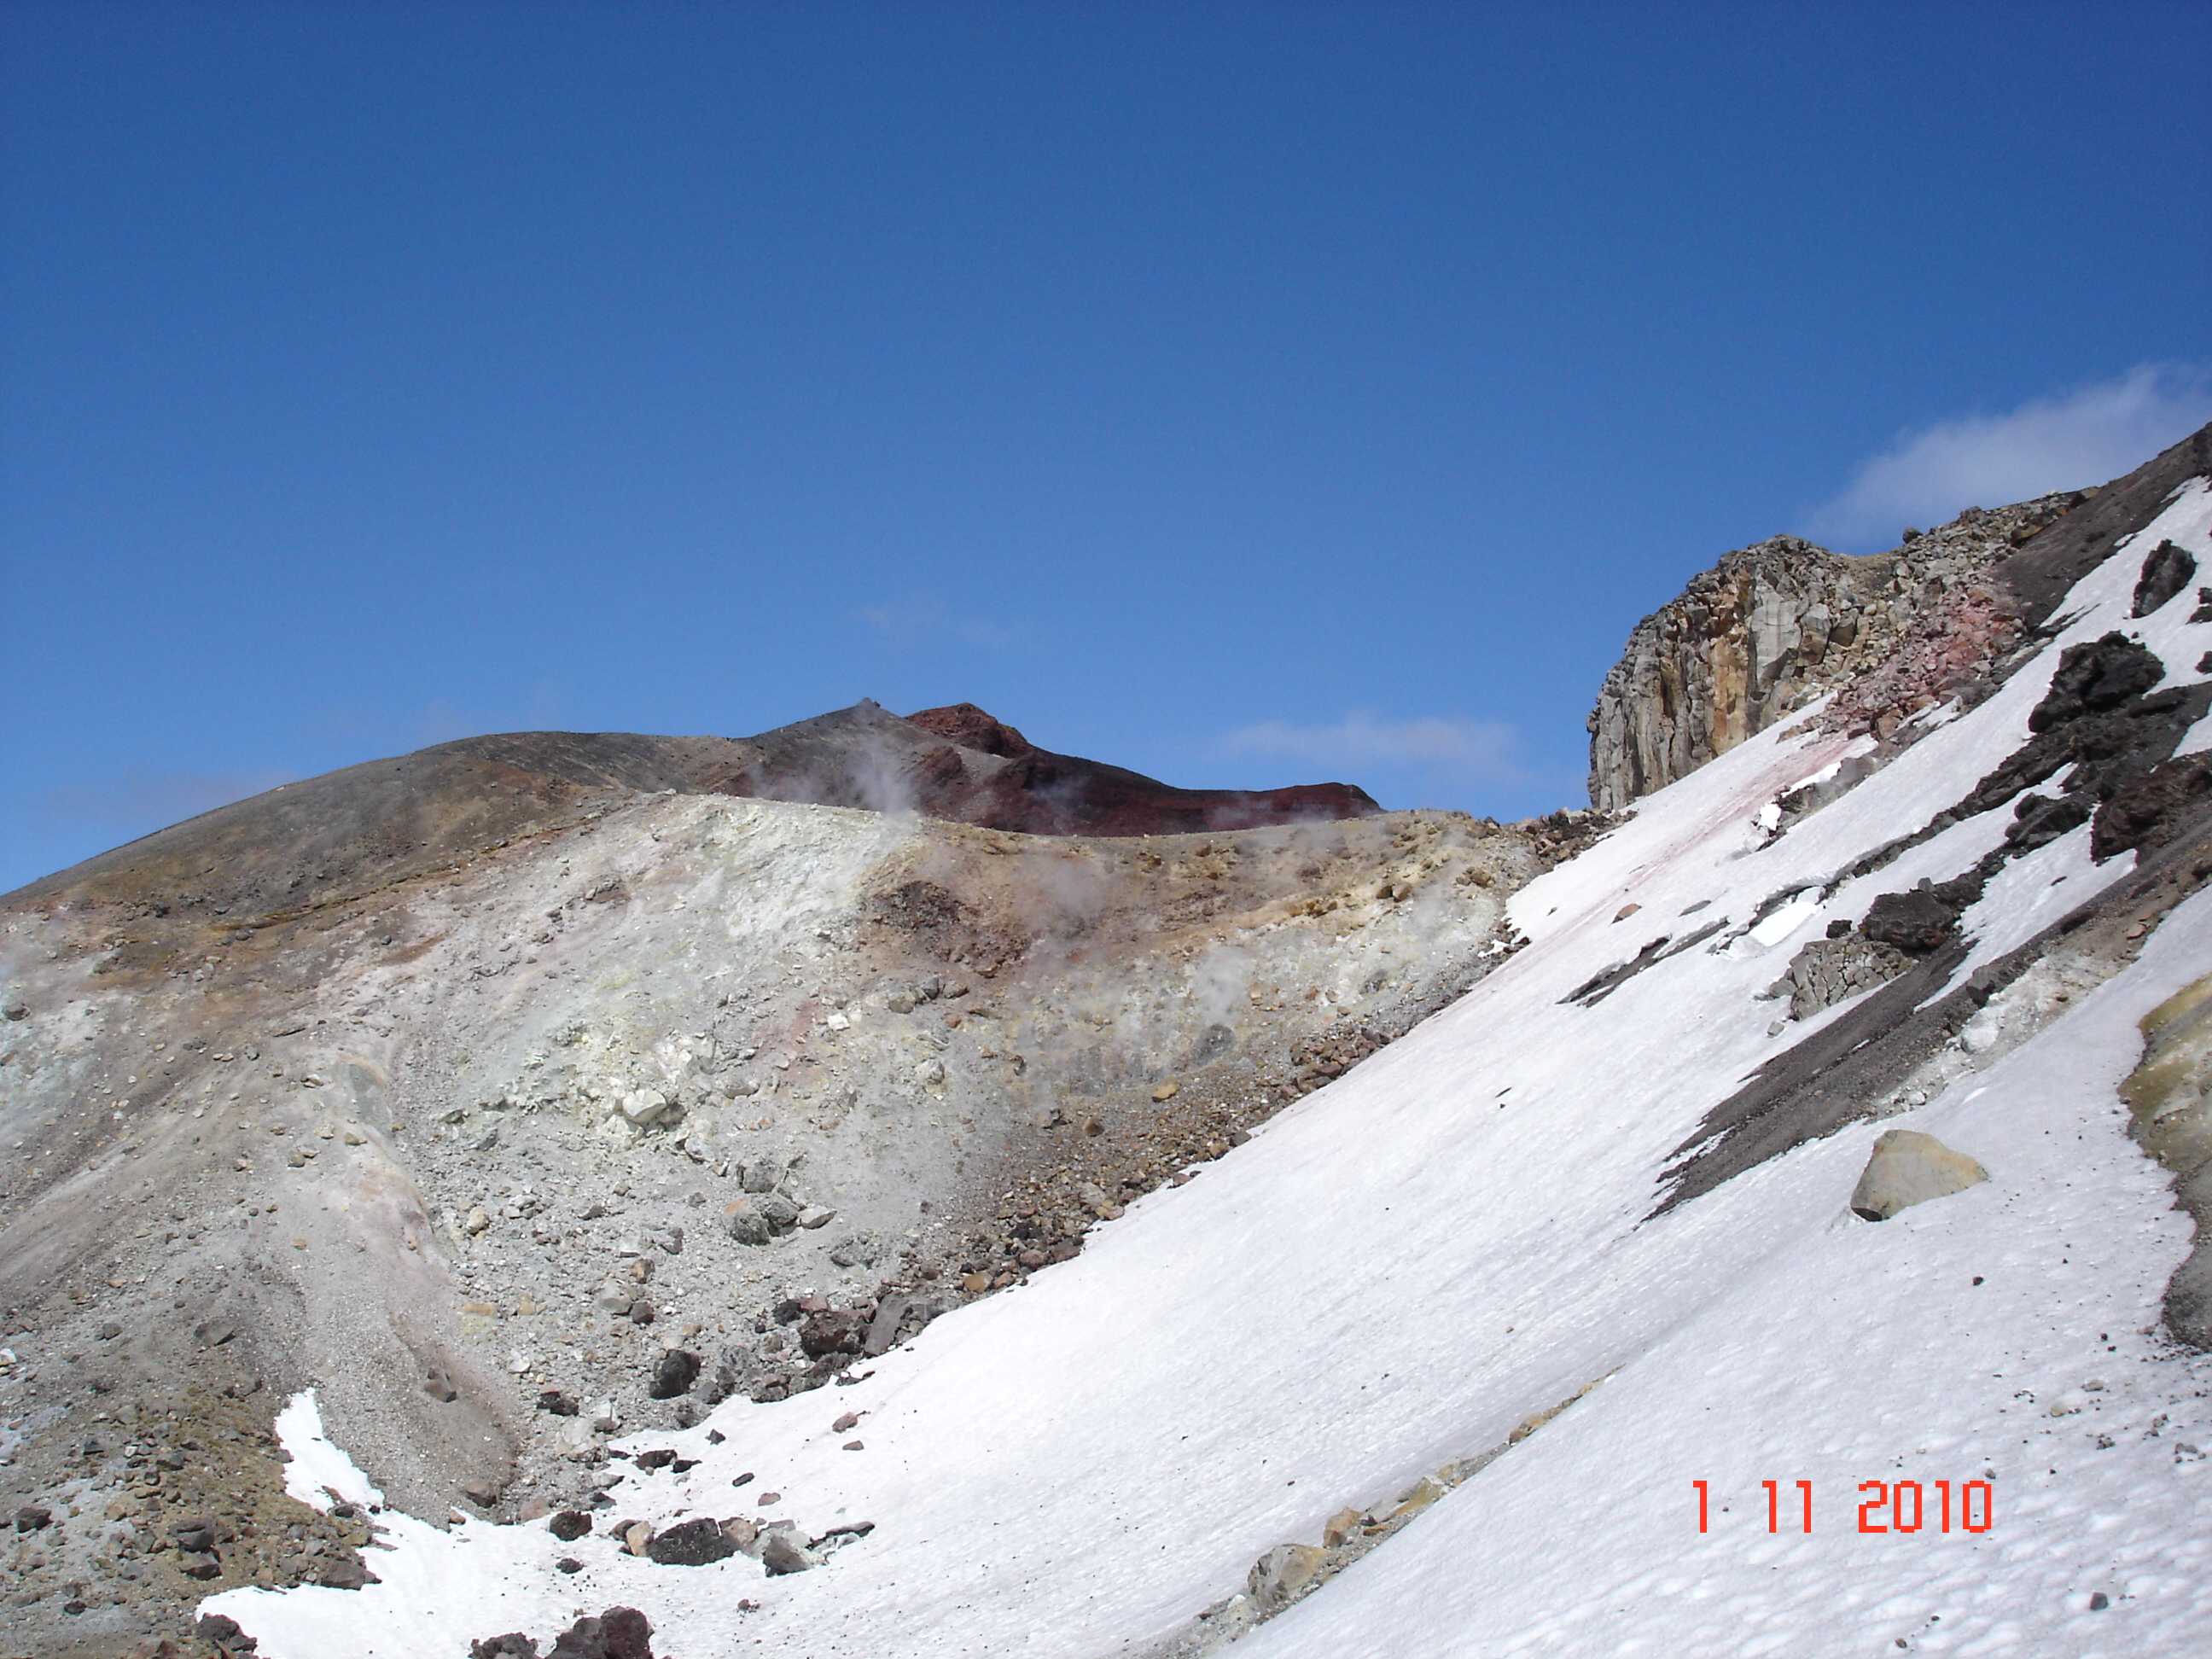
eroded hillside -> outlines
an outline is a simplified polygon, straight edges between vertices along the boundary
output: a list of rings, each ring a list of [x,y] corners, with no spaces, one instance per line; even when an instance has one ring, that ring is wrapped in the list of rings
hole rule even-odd
[[[13,1356],[1,1376],[13,1500],[68,1517],[24,1533],[14,1559],[24,1617],[52,1632],[174,1628],[208,1589],[247,1582],[361,1582],[352,1539],[301,1534],[246,1497],[269,1459],[267,1420],[291,1390],[316,1384],[333,1430],[372,1456],[394,1502],[513,1516],[589,1502],[615,1431],[684,1424],[732,1393],[770,1401],[823,1385],[962,1303],[1018,1285],[1159,1184],[1186,1180],[1262,1121],[1443,1006],[1510,952],[1504,897],[1595,825],[1569,818],[1530,833],[1446,814],[1407,813],[1184,836],[1048,839],[919,816],[706,793],[608,763],[635,744],[490,740],[297,787],[258,826],[239,808],[15,896],[0,930],[9,1168],[0,1188],[0,1291]],[[197,1482],[161,1470],[171,1455],[217,1472]],[[429,767],[434,789],[389,797]]]

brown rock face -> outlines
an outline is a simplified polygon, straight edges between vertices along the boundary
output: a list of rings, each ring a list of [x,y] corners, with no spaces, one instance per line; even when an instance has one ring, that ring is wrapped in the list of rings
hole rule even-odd
[[[2151,518],[2179,483],[2212,470],[2212,424],[2112,483],[1992,509],[1972,508],[1927,534],[1908,531],[1897,550],[1862,558],[1837,555],[1793,537],[1778,537],[1728,555],[1635,629],[1587,721],[1591,736],[1590,797],[1597,809],[1613,811],[1682,776],[1826,691],[1838,694],[1821,718],[1834,726],[1888,739],[1907,716],[2002,674],[2005,657],[2026,631],[2044,624],[2072,586]],[[2177,556],[2152,551],[2136,598],[2137,614],[2176,595],[2195,575]]]
[[[1843,690],[1834,717],[1863,729],[1880,729],[1975,676],[2018,636],[2013,606],[1987,578],[2000,560],[2081,498],[2063,494],[1988,512],[1978,508],[1887,553],[1860,557],[1838,555],[1794,537],[1778,537],[1725,556],[1716,568],[1694,578],[1681,595],[1638,625],[1587,722],[1591,736],[1590,796],[1597,809],[1613,811],[1689,773],[1825,691]]]

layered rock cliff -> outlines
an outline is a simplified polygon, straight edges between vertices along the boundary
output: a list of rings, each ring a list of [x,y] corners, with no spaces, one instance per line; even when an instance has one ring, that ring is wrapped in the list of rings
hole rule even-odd
[[[1681,777],[1823,693],[1853,684],[1852,707],[1838,714],[1865,727],[1892,723],[1979,672],[2017,637],[2017,606],[1987,579],[1993,565],[2087,496],[2071,491],[1996,509],[1972,508],[1931,532],[1910,532],[1899,548],[1864,557],[1839,555],[1795,537],[1778,536],[1729,554],[1636,627],[1586,723],[1591,734],[1590,799],[1599,810],[1613,811]]]

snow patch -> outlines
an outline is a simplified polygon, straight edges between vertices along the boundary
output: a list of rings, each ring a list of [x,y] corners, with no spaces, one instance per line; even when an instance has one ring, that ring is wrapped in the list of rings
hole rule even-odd
[[[381,1507],[384,1495],[343,1449],[335,1445],[325,1435],[314,1390],[311,1388],[295,1395],[276,1418],[274,1426],[280,1443],[289,1459],[285,1470],[286,1495],[326,1514],[336,1502],[343,1502],[363,1507]]]

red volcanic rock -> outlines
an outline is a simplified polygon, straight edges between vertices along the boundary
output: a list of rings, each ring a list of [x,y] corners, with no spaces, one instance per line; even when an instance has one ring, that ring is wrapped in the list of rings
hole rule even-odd
[[[906,717],[909,722],[945,738],[963,747],[1004,757],[1018,757],[1033,752],[1034,747],[1019,731],[1002,722],[973,703],[963,702],[922,710]]]
[[[902,720],[867,700],[856,705],[744,740],[754,758],[722,792],[884,811],[903,811],[1023,834],[1115,837],[1232,830],[1298,822],[1365,817],[1382,810],[1362,789],[1335,782],[1261,791],[1182,789],[1130,770],[1044,750],[975,704],[955,703]]]
[[[1364,791],[1340,781],[1258,791],[1183,789],[1125,769],[1045,750],[973,703],[960,703],[911,715],[908,722],[1006,763],[997,768],[972,767],[956,798],[918,805],[921,811],[1022,834],[1122,836],[1231,830],[1297,822],[1351,818],[1378,814],[1382,808]]]

